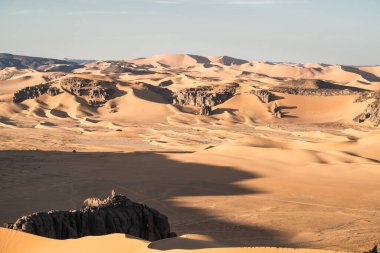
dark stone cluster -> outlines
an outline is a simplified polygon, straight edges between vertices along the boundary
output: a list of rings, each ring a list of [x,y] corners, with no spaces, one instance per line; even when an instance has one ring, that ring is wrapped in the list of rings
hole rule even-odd
[[[112,196],[108,197],[103,200],[96,198],[91,198],[84,201],[82,209],[69,211],[53,211],[36,213],[19,218],[15,223],[5,224],[4,226],[10,229],[18,230],[45,237],[57,239],[73,239],[86,236],[103,235],[115,233],[123,233],[151,241],[177,236],[171,232],[167,217],[154,209],[142,204],[137,203],[130,200],[125,196],[121,195],[117,195],[113,192]]]

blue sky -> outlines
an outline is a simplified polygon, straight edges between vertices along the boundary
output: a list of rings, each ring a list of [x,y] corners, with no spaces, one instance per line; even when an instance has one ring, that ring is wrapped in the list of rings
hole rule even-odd
[[[333,63],[353,65],[380,65],[380,0],[0,0],[0,52],[28,55],[60,58],[111,59],[125,59],[159,54],[178,53],[189,53],[203,55],[227,55],[250,60],[299,62],[303,63],[310,62]]]

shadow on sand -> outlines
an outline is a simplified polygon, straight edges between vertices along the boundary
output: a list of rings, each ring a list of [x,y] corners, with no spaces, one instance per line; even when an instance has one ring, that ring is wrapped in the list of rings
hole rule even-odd
[[[258,178],[259,175],[238,170],[232,167],[207,165],[193,162],[185,163],[167,158],[168,154],[162,153],[139,152],[135,153],[79,153],[57,152],[27,151],[0,151],[0,216],[0,223],[7,222],[12,222],[23,215],[39,211],[79,209],[84,199],[94,196],[105,197],[114,189],[118,192],[127,194],[132,200],[146,204],[167,215],[173,231],[179,234],[202,234],[207,235],[214,239],[219,246],[290,246],[287,235],[280,232],[250,224],[237,224],[227,220],[202,207],[202,202],[195,205],[185,205],[175,199],[180,197],[241,196],[256,194],[261,194],[258,190],[244,188],[238,185],[239,181]],[[161,245],[160,250],[171,249]]]

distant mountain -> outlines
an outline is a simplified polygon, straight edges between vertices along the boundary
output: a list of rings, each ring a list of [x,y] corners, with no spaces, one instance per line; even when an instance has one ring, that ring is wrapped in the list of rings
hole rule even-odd
[[[80,64],[85,64],[95,62],[98,60],[90,60],[78,59],[64,58],[65,61],[74,62]]]
[[[5,53],[0,53],[0,69],[8,67],[15,67],[19,69],[33,69],[41,71],[62,71],[66,72],[82,66],[77,63],[72,61],[61,60],[46,58],[14,55]]]

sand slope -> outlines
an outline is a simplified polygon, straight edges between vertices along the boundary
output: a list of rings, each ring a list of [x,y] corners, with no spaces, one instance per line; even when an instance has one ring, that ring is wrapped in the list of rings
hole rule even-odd
[[[139,253],[157,252],[169,250],[174,253],[190,252],[221,253],[231,252],[262,253],[333,253],[338,251],[300,249],[260,248],[217,248],[215,244],[213,248],[207,248],[213,243],[208,241],[204,237],[195,235],[183,236],[178,238],[168,239],[151,243],[142,240],[129,237],[123,234],[117,234],[94,237],[86,237],[78,239],[61,241],[36,236],[20,232],[0,228],[0,252],[5,253],[62,253],[73,253],[78,252],[87,253],[105,253],[103,252],[116,253],[122,252]]]

